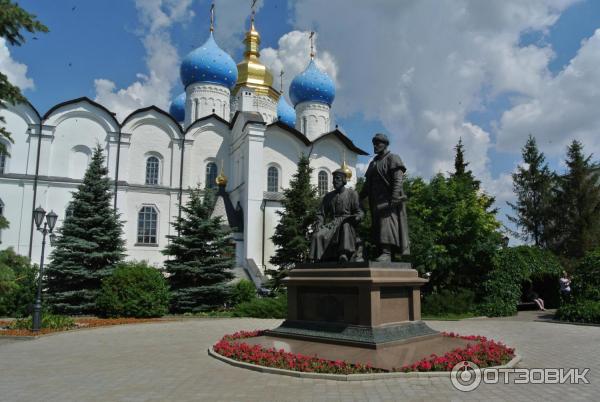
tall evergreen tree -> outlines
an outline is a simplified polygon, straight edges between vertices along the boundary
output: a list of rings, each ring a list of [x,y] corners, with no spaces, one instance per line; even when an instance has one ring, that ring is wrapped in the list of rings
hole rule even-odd
[[[112,206],[112,197],[110,181],[102,149],[98,145],[95,149],[82,183],[74,193],[71,205],[72,214],[65,217],[62,227],[59,229],[46,279],[48,301],[56,312],[71,314],[89,314],[95,312],[95,300],[101,286],[101,280],[110,274],[116,265],[123,259],[125,249],[122,237],[122,224]]]
[[[311,175],[313,170],[310,166],[309,156],[301,155],[298,165],[297,171],[290,182],[289,188],[284,190],[282,204],[283,210],[276,213],[281,217],[272,237],[273,242],[278,248],[269,261],[278,268],[266,271],[271,277],[271,288],[279,289],[282,280],[286,275],[289,269],[293,268],[295,264],[306,261],[309,251],[311,230],[316,221],[316,215],[319,203],[316,189],[311,183]]]
[[[211,218],[213,203],[213,192],[198,189],[191,189],[189,199],[185,205],[181,207],[183,214],[172,224],[178,234],[167,236],[171,241],[162,253],[173,258],[165,262],[165,269],[170,274],[169,281],[171,289],[171,311],[179,313],[205,311],[222,305],[228,300],[229,294],[227,283],[235,277],[231,271],[234,265],[234,250],[229,230],[224,228],[220,217]]]
[[[21,33],[23,29],[31,33],[40,32],[48,32],[48,28],[36,19],[35,15],[30,14],[19,6],[19,5],[8,0],[0,0],[0,37],[4,38],[11,46],[20,46],[25,43],[25,39]],[[15,104],[26,101],[21,93],[20,89],[9,81],[7,75],[0,71],[0,109],[6,106],[5,102]],[[0,126],[0,140],[3,136],[7,141],[13,141],[8,131],[2,126]],[[0,141],[0,153],[6,153],[7,149],[4,143]],[[0,123],[5,123],[4,117],[0,116]]]
[[[585,157],[582,144],[578,141],[574,140],[568,148],[566,163],[568,171],[558,178],[558,184],[555,190],[556,194],[552,206],[555,224],[552,230],[552,237],[551,244],[553,251],[566,258],[575,259],[581,258],[588,251],[600,244],[600,172],[599,167],[591,162],[591,155]]]
[[[545,246],[547,241],[547,234],[546,230],[550,225],[550,206],[553,182],[553,174],[545,162],[545,155],[538,150],[535,138],[530,135],[522,151],[523,164],[519,166],[517,172],[512,174],[513,184],[513,190],[517,197],[516,203],[506,202],[514,211],[517,216],[507,216],[509,220],[515,224],[520,231],[519,236],[524,240],[532,240],[536,246]]]
[[[464,146],[462,142],[462,138],[459,138],[459,142],[457,144],[454,149],[455,150],[454,171],[451,175],[451,177],[469,183],[477,190],[480,188],[480,181],[476,180],[471,170],[466,170],[469,163],[465,161],[464,154]]]

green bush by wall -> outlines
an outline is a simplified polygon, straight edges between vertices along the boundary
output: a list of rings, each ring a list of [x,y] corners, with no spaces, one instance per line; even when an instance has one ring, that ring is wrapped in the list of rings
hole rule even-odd
[[[233,313],[235,317],[273,318],[286,318],[287,314],[287,293],[280,293],[273,297],[255,298],[251,301],[240,303],[235,309]]]
[[[233,306],[246,302],[250,302],[257,297],[256,287],[255,287],[254,283],[246,279],[242,279],[236,283],[232,286],[231,297],[231,302]]]
[[[488,316],[508,316],[516,314],[518,304],[522,295],[522,284],[526,281],[551,277],[556,285],[562,272],[562,268],[559,262],[550,252],[531,246],[519,246],[503,249],[498,252],[494,262],[494,268],[490,273],[482,286],[483,301],[478,308],[479,313]]]
[[[148,266],[146,262],[130,262],[120,264],[111,275],[103,280],[101,290],[96,302],[100,316],[110,317],[135,317],[139,318],[150,317],[160,317],[168,312],[169,293],[166,281],[161,272],[152,267]]]

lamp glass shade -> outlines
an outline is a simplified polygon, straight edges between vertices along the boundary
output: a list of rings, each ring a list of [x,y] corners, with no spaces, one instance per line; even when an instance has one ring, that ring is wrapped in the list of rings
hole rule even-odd
[[[51,233],[49,236],[50,244],[52,246],[54,245],[57,235],[55,233]]]
[[[46,215],[46,219],[48,224],[49,230],[52,231],[56,223],[58,217],[56,213],[53,212],[55,211],[52,211]]]
[[[45,214],[45,210],[39,206],[33,211],[35,224],[38,229],[40,228],[44,218]]]

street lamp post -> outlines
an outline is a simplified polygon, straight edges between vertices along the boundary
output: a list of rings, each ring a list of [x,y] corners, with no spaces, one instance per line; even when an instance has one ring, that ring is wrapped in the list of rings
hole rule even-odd
[[[41,326],[41,307],[42,309],[41,298],[44,262],[44,256],[46,240],[46,235],[50,233],[52,238],[53,237],[52,233],[58,217],[53,211],[47,214],[40,206],[34,210],[34,220],[38,231],[40,231],[43,235],[40,263],[40,269],[37,286],[37,293],[33,311],[32,326],[32,331],[37,332],[40,330]],[[46,218],[44,223],[44,217]]]

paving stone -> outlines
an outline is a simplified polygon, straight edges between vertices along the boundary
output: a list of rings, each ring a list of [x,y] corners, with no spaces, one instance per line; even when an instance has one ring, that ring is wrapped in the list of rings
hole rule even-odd
[[[497,401],[512,400],[552,401],[557,400],[594,400],[600,393],[600,328],[520,320],[492,319],[465,320],[457,322],[428,322],[436,330],[483,335],[515,347],[523,359],[519,367],[540,368],[590,368],[589,385],[513,384],[480,385],[475,391],[465,393],[454,389],[448,378],[419,378],[348,382],[304,379],[260,373],[233,367],[208,356],[206,350],[224,334],[241,330],[272,328],[280,324],[280,320],[234,319],[207,319],[165,323],[145,324],[100,328],[88,331],[68,332],[31,341],[0,342],[0,401],[128,401],[320,401],[473,400]]]

